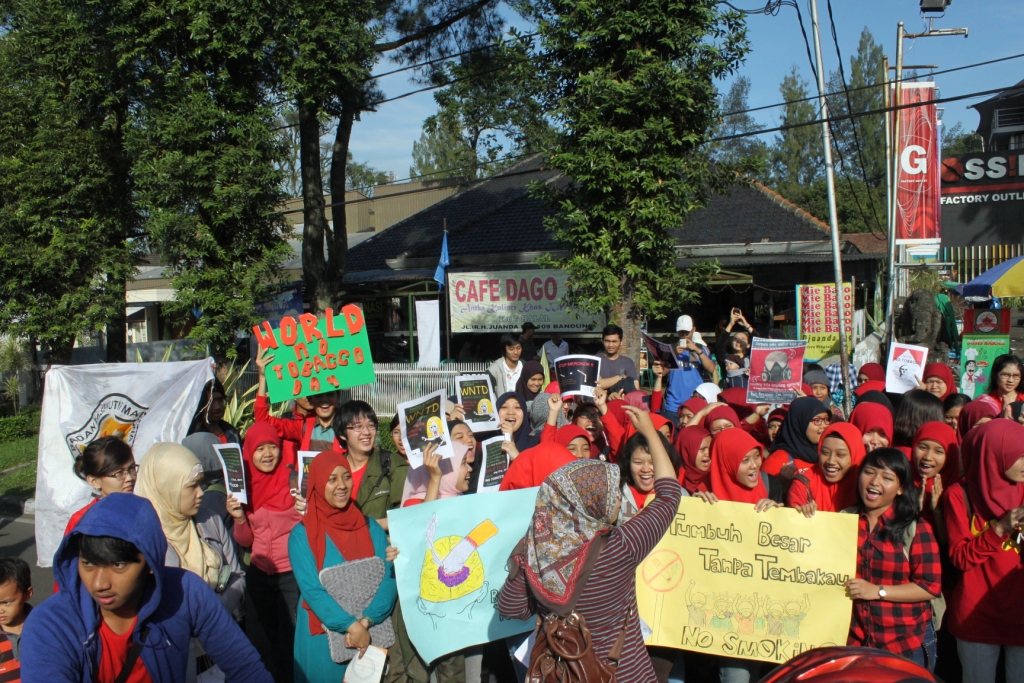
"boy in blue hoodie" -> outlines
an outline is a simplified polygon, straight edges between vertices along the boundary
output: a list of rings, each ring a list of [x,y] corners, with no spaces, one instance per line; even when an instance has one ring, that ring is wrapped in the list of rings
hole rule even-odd
[[[187,679],[190,640],[194,637],[224,673],[227,681],[273,683],[259,656],[213,592],[199,576],[181,568],[164,567],[166,540],[156,513],[148,500],[133,495],[116,493],[99,500],[61,544],[54,557],[53,568],[60,591],[34,609],[25,624],[21,644],[22,679],[28,683],[113,683],[119,679],[131,683],[180,683]],[[125,667],[131,673],[122,677]]]

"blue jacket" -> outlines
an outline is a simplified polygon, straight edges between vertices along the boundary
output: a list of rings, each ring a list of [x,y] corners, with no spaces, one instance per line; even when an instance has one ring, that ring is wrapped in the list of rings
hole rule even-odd
[[[100,658],[100,609],[79,579],[77,549],[79,535],[117,537],[132,542],[141,552],[154,577],[145,591],[132,639],[138,642],[142,626],[150,628],[143,644],[141,658],[154,683],[180,683],[185,680],[190,640],[194,636],[226,675],[226,681],[273,683],[259,655],[222,605],[216,593],[197,575],[186,570],[164,566],[167,543],[155,510],[147,499],[128,494],[111,494],[96,503],[59,546],[52,563],[59,591],[34,609],[26,622],[21,641],[21,676],[25,683],[92,683]]]

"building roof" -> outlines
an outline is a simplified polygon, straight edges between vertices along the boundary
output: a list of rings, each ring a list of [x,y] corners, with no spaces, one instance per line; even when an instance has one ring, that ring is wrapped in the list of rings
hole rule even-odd
[[[885,255],[887,252],[887,240],[885,236],[874,233],[842,233],[841,240],[855,246],[859,252],[866,254],[876,254]]]

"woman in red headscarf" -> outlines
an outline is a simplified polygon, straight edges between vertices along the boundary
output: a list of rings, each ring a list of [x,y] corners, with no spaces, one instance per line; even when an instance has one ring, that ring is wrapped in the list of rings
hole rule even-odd
[[[796,478],[788,491],[787,504],[811,518],[815,511],[839,512],[856,505],[858,501],[857,486],[860,465],[866,454],[861,431],[849,423],[835,423],[826,428],[818,444],[819,461],[812,468]]]
[[[707,405],[695,414],[686,427],[695,426],[701,426],[713,436],[720,431],[740,426],[740,418],[732,408],[722,402],[716,402]]]
[[[886,408],[878,403],[858,403],[851,414],[850,421],[863,435],[863,443],[867,452],[882,448],[889,447],[893,439],[894,427],[893,414]]]
[[[990,421],[999,415],[999,408],[989,402],[985,402],[972,400],[963,407],[958,418],[957,434],[962,442],[968,434],[974,428]]]
[[[511,462],[499,488],[500,492],[541,486],[547,476],[564,465],[574,461],[576,457],[565,447],[553,442],[546,442],[520,452],[516,459]]]
[[[721,500],[754,504],[759,511],[782,505],[783,493],[781,482],[760,470],[764,455],[763,448],[752,436],[739,429],[726,429],[713,436],[711,448],[711,497],[699,492],[695,495],[709,502]]]
[[[950,560],[963,574],[949,601],[946,624],[956,638],[965,680],[995,682],[1000,649],[1005,648],[1006,681],[1024,681],[1024,575],[1018,531],[1024,521],[1024,427],[1010,420],[998,419],[978,427],[967,436],[961,447],[970,466],[963,482],[950,486],[944,498],[945,519],[948,531]]]
[[[885,370],[879,363],[866,363],[859,368],[858,375],[858,386],[870,381],[885,382]]]
[[[940,503],[943,492],[960,479],[960,465],[957,433],[945,422],[926,422],[917,431],[911,449],[911,457],[914,470],[914,481],[917,488],[922,515],[932,526],[941,541],[946,538]]]
[[[936,362],[928,365],[924,368],[923,377],[923,383],[926,390],[936,396],[941,400],[945,400],[949,395],[956,392],[956,383],[951,370],[947,364],[940,362]]]
[[[688,494],[693,495],[700,491],[706,492],[710,490],[710,475],[711,461],[710,450],[712,438],[709,432],[700,426],[694,426],[681,429],[676,436],[673,444],[681,459],[681,467],[679,473],[679,480],[684,489]]]
[[[344,677],[347,664],[337,664],[332,659],[325,629],[345,634],[346,646],[364,651],[370,644],[369,627],[387,618],[394,608],[397,592],[391,563],[386,561],[387,535],[376,521],[363,515],[354,503],[351,471],[347,458],[338,451],[325,451],[316,456],[310,466],[307,506],[303,521],[293,529],[289,539],[289,556],[301,594],[301,606],[297,614],[294,652],[296,681],[312,683],[335,683]],[[321,584],[319,574],[324,568],[375,556],[386,562],[384,576],[372,600],[360,618],[346,612]]]
[[[282,461],[282,440],[275,426],[259,421],[247,429],[243,447],[243,461],[248,491],[248,503],[243,507],[233,495],[227,497],[226,508],[234,519],[233,536],[236,543],[250,552],[250,562],[246,570],[247,630],[260,629],[260,635],[276,646],[260,649],[264,661],[275,680],[290,680],[293,672],[292,656],[299,591],[289,558],[289,535],[302,518],[295,509],[290,487],[290,466]]]

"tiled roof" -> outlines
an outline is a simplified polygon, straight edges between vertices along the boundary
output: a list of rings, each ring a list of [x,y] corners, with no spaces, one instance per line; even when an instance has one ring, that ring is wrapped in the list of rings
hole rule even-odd
[[[840,238],[845,242],[853,244],[861,253],[870,254],[879,254],[883,255],[887,253],[887,241],[884,235],[879,235],[872,233],[843,233]]]

